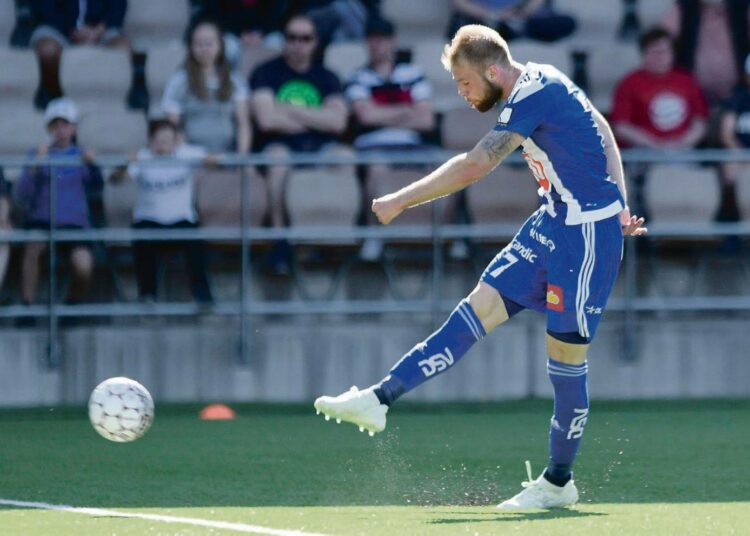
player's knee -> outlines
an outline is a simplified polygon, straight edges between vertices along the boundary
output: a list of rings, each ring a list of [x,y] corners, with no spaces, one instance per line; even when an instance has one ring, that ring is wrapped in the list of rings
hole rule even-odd
[[[509,317],[501,296],[495,289],[485,283],[480,282],[468,296],[468,300],[475,313],[482,323],[486,333],[488,333],[497,326],[506,321]]]
[[[563,333],[551,332],[548,331],[546,338],[548,355],[556,361],[563,363],[574,365],[583,364],[586,360],[590,341],[576,332]]]

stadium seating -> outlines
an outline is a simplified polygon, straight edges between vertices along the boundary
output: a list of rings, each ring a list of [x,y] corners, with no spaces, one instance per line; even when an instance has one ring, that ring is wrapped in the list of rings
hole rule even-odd
[[[381,11],[384,16],[396,24],[399,43],[406,45],[415,45],[428,38],[444,37],[451,12],[451,0],[383,0],[381,4]]]
[[[242,77],[247,80],[252,71],[259,65],[279,55],[281,53],[277,50],[259,46],[250,48],[243,47],[238,69],[239,72]]]
[[[196,203],[202,226],[207,227],[239,227],[242,221],[241,202],[241,174],[236,170],[203,169],[196,172]],[[255,171],[248,171],[246,175],[247,185],[247,207],[249,211],[246,218],[250,226],[259,227],[267,209],[267,199],[266,182]]]
[[[129,154],[146,145],[147,141],[147,123],[143,113],[126,110],[122,103],[112,107],[106,106],[94,106],[85,104],[81,106],[81,117],[78,128],[78,135],[80,143],[85,147],[93,150],[99,154]]]
[[[720,190],[715,168],[678,165],[661,164],[653,166],[648,170],[645,187],[646,200],[649,209],[651,223],[707,223],[712,221],[718,209],[720,200]]]
[[[467,189],[468,206],[473,222],[479,224],[520,224],[539,206],[539,199],[536,193],[536,183],[525,165],[512,166],[504,165],[493,172]]]
[[[119,228],[128,228],[131,226],[133,209],[137,198],[137,185],[134,180],[126,179],[125,180],[115,181],[110,180],[105,182],[103,193],[103,199],[106,223],[108,227]]]
[[[737,181],[736,188],[736,194],[737,202],[741,218],[746,221],[750,221],[750,172],[746,172],[741,174]]]
[[[189,18],[189,0],[129,0],[124,27],[124,32],[130,39],[134,49],[138,51],[146,51],[152,48],[181,41],[184,32],[188,24]]]
[[[0,48],[0,83],[0,93],[4,101],[13,98],[30,102],[38,83],[38,69],[36,57],[32,51]]]
[[[423,69],[428,80],[432,83],[434,90],[433,102],[435,110],[440,112],[467,104],[458,94],[456,84],[451,75],[446,71],[441,62],[441,57],[445,43],[443,39],[433,38],[417,42],[413,48],[413,61]]]
[[[326,50],[324,64],[327,68],[335,72],[344,83],[348,81],[356,70],[366,64],[368,58],[366,46],[362,43],[358,42],[344,42],[340,43],[332,43]]]
[[[146,78],[152,106],[159,106],[165,88],[170,78],[179,67],[183,64],[186,54],[185,47],[180,43],[171,43],[155,45],[149,49],[146,59]]]
[[[445,111],[441,125],[441,136],[443,147],[450,150],[463,151],[469,150],[488,132],[493,128],[497,120],[497,114],[491,112],[481,113],[466,105]]]
[[[609,111],[612,103],[614,89],[619,81],[628,73],[640,65],[640,55],[637,45],[632,43],[609,42],[605,47],[592,47],[588,52],[588,63],[589,97],[594,105],[603,112]],[[614,62],[613,58],[618,58]]]
[[[93,46],[77,46],[65,50],[61,62],[61,80],[64,92],[80,105],[86,101],[105,102],[116,102],[123,105],[130,83],[131,75],[131,67],[130,56],[125,49],[115,49]]]
[[[351,173],[322,168],[294,170],[289,178],[286,193],[286,205],[292,226],[307,229],[333,227],[337,230],[345,231],[353,228],[360,204],[360,195],[356,177]],[[295,285],[303,299],[329,299],[334,296],[355,258],[354,247],[359,241],[332,234],[324,238],[294,241],[293,269]],[[328,246],[324,252],[320,246]]]
[[[24,155],[31,149],[35,148],[46,140],[46,132],[44,120],[42,114],[34,110],[30,99],[26,102],[20,102],[1,99],[0,104],[0,154],[9,155]]]
[[[521,40],[515,40],[510,45],[511,53],[514,59],[520,63],[524,64],[530,61],[536,63],[553,65],[569,76],[572,76],[572,65],[570,51],[568,47],[564,42],[551,44],[541,43],[533,41]]]
[[[0,47],[8,46],[11,34],[15,25],[15,19],[16,21],[15,13],[14,0],[0,0]]]

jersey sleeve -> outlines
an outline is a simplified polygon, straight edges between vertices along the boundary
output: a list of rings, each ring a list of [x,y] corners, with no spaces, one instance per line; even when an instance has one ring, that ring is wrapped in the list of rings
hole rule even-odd
[[[548,109],[549,105],[548,99],[545,91],[539,90],[524,96],[522,89],[514,96],[512,96],[508,103],[503,107],[499,115],[498,120],[494,128],[495,131],[510,131],[515,132],[527,139],[543,121]]]

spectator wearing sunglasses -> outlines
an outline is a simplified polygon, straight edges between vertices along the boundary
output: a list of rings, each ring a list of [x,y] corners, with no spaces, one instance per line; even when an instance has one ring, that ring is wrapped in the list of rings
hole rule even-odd
[[[335,74],[321,65],[316,59],[316,49],[318,42],[315,26],[309,16],[297,15],[289,20],[284,28],[285,44],[282,56],[260,65],[250,76],[252,114],[256,122],[257,148],[266,154],[282,157],[295,152],[331,152],[335,154],[351,154],[350,150],[337,144],[338,138],[346,128],[348,112],[340,81]],[[274,227],[282,227],[288,224],[284,200],[284,193],[290,170],[288,165],[275,165],[267,167],[266,176],[269,187],[269,222]],[[284,273],[289,270],[289,246],[285,241],[278,241],[271,257],[273,271]]]

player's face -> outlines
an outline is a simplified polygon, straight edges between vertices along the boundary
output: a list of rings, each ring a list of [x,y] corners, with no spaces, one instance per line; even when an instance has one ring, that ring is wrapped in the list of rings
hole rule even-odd
[[[452,75],[458,86],[458,92],[472,107],[481,112],[485,112],[493,108],[497,102],[503,98],[503,91],[501,87],[490,82],[481,70],[469,65],[458,63],[452,66]]]
[[[198,63],[202,65],[214,65],[221,51],[221,37],[218,32],[216,27],[210,24],[201,24],[194,30],[191,42],[191,49],[193,56]]]
[[[674,54],[671,42],[667,39],[662,39],[649,44],[643,52],[643,65],[645,70],[657,74],[664,74],[672,70],[674,61]]]

